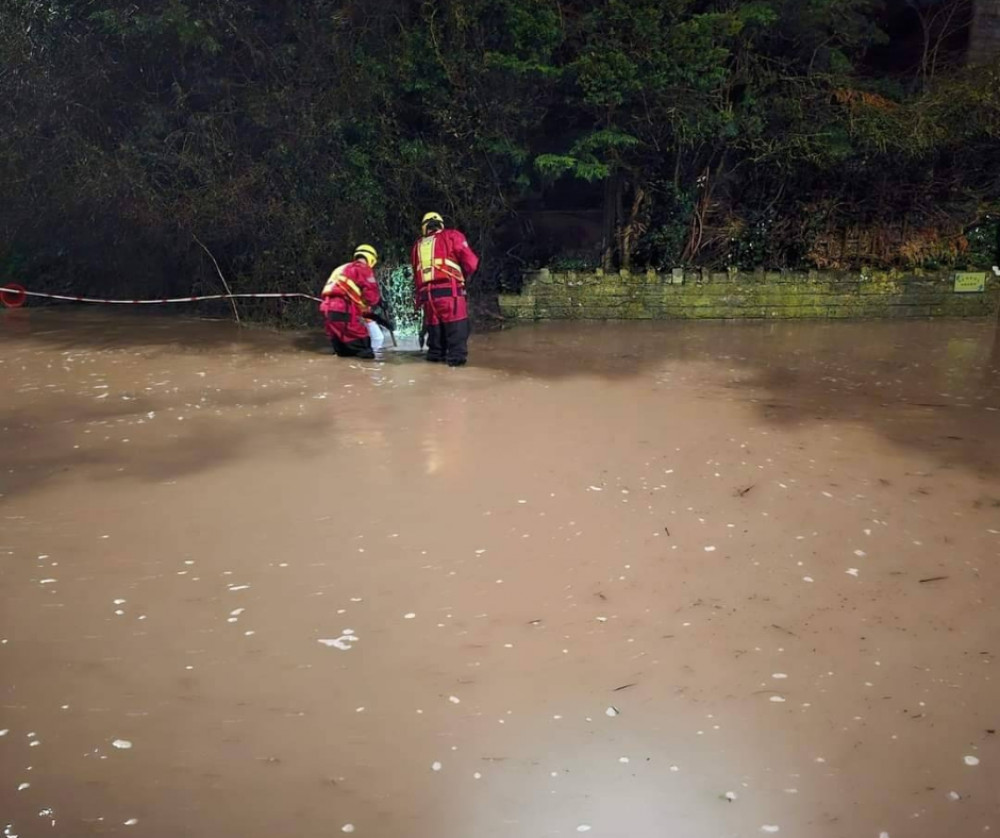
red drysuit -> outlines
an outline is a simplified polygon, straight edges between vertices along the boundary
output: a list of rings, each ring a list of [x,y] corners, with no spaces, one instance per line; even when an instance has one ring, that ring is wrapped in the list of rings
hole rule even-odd
[[[379,290],[372,270],[362,258],[335,268],[323,290],[320,310],[325,316],[325,330],[337,355],[372,357],[371,341],[364,315],[380,302]]]
[[[423,310],[428,349],[427,361],[445,361],[454,367],[466,363],[469,328],[465,283],[478,268],[479,259],[469,245],[464,234],[455,229],[444,229],[418,239],[413,248],[411,257],[416,295],[416,307]]]

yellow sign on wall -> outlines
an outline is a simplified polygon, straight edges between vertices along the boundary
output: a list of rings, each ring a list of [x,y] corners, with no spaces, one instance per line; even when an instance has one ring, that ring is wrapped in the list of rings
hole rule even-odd
[[[954,291],[957,293],[980,293],[985,291],[986,276],[986,272],[959,272],[955,274],[955,282]]]

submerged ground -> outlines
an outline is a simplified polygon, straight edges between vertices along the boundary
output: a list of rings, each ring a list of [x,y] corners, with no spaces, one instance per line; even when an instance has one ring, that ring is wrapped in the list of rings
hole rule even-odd
[[[1000,832],[1000,608],[1000,339],[991,323],[538,325],[473,338],[471,367],[450,371],[400,351],[378,365],[329,358],[321,339],[236,329],[228,324],[108,315],[90,310],[20,310],[0,314],[0,826],[6,836],[328,836],[346,833],[383,838],[521,838],[589,834],[619,838],[724,838],[775,833],[803,838],[932,838]]]

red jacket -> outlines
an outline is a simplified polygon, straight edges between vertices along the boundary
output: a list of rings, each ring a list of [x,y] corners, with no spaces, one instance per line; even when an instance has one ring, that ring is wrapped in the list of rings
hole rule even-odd
[[[341,265],[332,272],[322,292],[321,312],[337,310],[342,311],[356,308],[358,314],[363,314],[380,302],[380,292],[373,271],[364,260],[360,259],[353,262]]]
[[[458,295],[465,283],[479,267],[479,258],[468,244],[466,237],[462,232],[454,229],[445,229],[417,240],[412,249],[411,259],[414,275],[414,283],[418,306],[426,297],[424,291],[428,285],[451,285],[454,294]]]

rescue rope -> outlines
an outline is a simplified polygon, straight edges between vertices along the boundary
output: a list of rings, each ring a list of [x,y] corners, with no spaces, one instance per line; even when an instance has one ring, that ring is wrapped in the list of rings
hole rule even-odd
[[[40,298],[72,302],[123,305],[152,305],[240,299],[293,299],[298,298],[321,302],[321,298],[306,293],[241,293],[153,299],[111,299],[55,294],[29,291],[17,284],[9,283],[0,287],[0,302],[6,308],[17,308],[24,305],[28,297]]]

